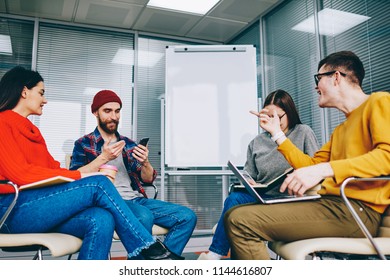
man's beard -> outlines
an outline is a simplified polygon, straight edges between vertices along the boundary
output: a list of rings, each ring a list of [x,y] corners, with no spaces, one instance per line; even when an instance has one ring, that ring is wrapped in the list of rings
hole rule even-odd
[[[108,134],[114,134],[116,133],[118,128],[119,120],[117,121],[113,120],[107,123],[102,121],[98,115],[98,117],[99,127],[105,132]],[[113,123],[115,124],[114,128],[110,128],[109,129],[108,124],[112,124]]]

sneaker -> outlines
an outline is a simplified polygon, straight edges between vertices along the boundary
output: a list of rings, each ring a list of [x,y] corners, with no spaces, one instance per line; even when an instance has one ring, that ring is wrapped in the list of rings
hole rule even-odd
[[[216,254],[211,252],[207,253],[203,252],[204,253],[201,253],[197,260],[220,260],[222,256]]]
[[[210,260],[208,257],[208,255],[209,254],[202,252],[199,256],[197,260]]]

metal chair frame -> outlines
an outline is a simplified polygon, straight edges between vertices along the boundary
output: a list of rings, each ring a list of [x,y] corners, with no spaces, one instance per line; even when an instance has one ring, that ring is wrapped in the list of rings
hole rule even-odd
[[[49,250],[54,257],[58,257],[68,255],[68,260],[72,259],[72,255],[80,249],[82,242],[79,238],[67,234],[57,233],[38,233],[14,234],[0,233],[0,248],[4,251],[12,252],[19,251],[37,251],[32,260],[43,260],[43,250]],[[16,184],[7,180],[0,180],[0,184],[7,184],[13,187],[15,192],[13,200],[0,220],[0,230],[15,206],[19,196],[19,190]],[[2,243],[1,240],[8,240],[12,238],[12,243],[6,242]],[[69,245],[66,249],[63,245]]]
[[[356,222],[366,237],[370,242],[374,248],[378,255],[380,259],[385,260],[387,260],[385,256],[370,233],[367,228],[362,221],[349,201],[345,193],[345,188],[349,182],[354,181],[381,181],[385,180],[389,181],[390,177],[384,177],[366,178],[362,178],[350,177],[346,179],[345,179],[342,184],[340,188],[340,192],[341,196]]]
[[[323,245],[329,242],[329,244],[338,240],[342,240],[344,242],[354,242],[368,240],[367,246],[371,246],[379,259],[386,260],[386,257],[382,250],[378,244],[377,240],[381,240],[382,245],[388,238],[390,243],[390,237],[384,237],[380,239],[377,239],[372,236],[369,231],[360,218],[348,199],[345,193],[345,189],[350,182],[363,181],[369,182],[378,181],[390,181],[390,176],[384,176],[380,177],[366,178],[350,177],[345,179],[340,187],[340,194],[349,211],[366,238],[317,238],[302,240],[286,243],[278,241],[274,242],[269,242],[270,249],[276,253],[277,259],[281,259],[280,253],[290,251],[295,247],[295,248],[304,242],[309,241],[311,242],[309,248],[313,252],[309,254],[312,255],[313,259],[321,259],[323,255],[332,254],[332,248],[328,252],[326,249],[327,245]],[[342,256],[342,258],[346,258],[360,256],[365,256],[367,259],[373,255],[361,254],[353,252],[348,253],[346,252],[334,252],[334,255]]]

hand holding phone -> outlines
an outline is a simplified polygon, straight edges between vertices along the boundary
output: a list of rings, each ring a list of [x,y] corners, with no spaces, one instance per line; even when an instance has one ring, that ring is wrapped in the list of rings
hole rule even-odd
[[[149,138],[150,137],[145,137],[147,138],[142,138],[139,142],[140,145],[146,146],[148,144]]]

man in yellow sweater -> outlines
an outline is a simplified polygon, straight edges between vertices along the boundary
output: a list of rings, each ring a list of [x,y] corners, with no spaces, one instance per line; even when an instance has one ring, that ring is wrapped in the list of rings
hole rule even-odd
[[[388,111],[390,107],[390,94],[386,92],[377,92],[370,95],[365,94],[361,87],[365,72],[362,62],[355,54],[349,51],[342,51],[329,55],[318,63],[318,74],[314,75],[319,99],[319,106],[336,108],[345,114],[346,120],[334,129],[330,140],[312,158],[302,153],[280,130],[279,118],[275,117],[275,112],[261,111],[259,115],[261,127],[269,132],[274,138],[279,150],[296,170],[287,178],[280,188],[281,192],[287,191],[291,194],[301,195],[310,188],[320,183],[322,199],[312,201],[267,205],[257,204],[234,208],[225,215],[225,223],[232,250],[232,259],[265,259],[269,258],[267,249],[263,241],[291,241],[319,237],[360,237],[364,236],[340,197],[339,188],[343,180],[350,176],[363,177],[372,177],[390,174],[390,115]],[[376,235],[381,215],[390,203],[390,184],[385,182],[363,182],[349,187],[346,194],[373,236]]]

